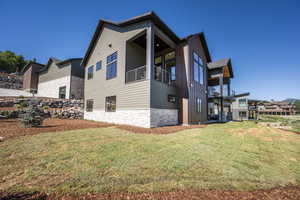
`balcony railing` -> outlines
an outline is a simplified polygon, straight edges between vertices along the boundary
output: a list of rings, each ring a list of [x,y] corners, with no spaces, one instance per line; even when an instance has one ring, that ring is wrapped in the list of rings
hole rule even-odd
[[[136,68],[132,70],[126,72],[126,83],[138,81],[147,79],[146,78],[146,66],[142,66],[137,68]]]
[[[146,78],[146,66],[142,66],[126,72],[126,83],[134,82],[136,81],[145,80]],[[171,85],[172,83],[171,77],[170,73],[166,70],[160,67],[155,66],[154,69],[154,79],[161,82]]]

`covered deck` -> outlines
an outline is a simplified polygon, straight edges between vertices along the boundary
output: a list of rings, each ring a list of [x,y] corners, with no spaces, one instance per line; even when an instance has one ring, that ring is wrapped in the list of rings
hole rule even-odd
[[[233,77],[233,72],[230,59],[224,59],[217,61],[208,63],[208,116],[209,120],[215,120],[223,122],[228,121],[232,119],[231,104],[234,99],[234,92],[231,91],[230,82]]]
[[[154,28],[151,32],[154,33],[148,36],[146,31],[140,33],[135,36],[126,42],[126,83],[130,83],[138,81],[142,81],[150,78],[165,84],[173,86],[175,85],[176,75],[176,62],[175,43],[163,34],[157,29]],[[147,77],[147,65],[150,71]],[[150,61],[146,62],[148,58]]]

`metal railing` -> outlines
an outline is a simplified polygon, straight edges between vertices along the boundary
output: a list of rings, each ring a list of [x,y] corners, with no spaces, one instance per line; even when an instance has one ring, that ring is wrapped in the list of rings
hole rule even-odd
[[[126,72],[126,83],[133,82],[141,80],[145,80],[146,78],[146,66],[140,66],[142,67],[138,67],[132,70]]]
[[[126,72],[126,83],[134,82],[136,81],[145,80],[146,78],[146,66],[142,66]],[[154,79],[161,82],[171,85],[172,83],[170,72],[160,67],[155,66],[154,69]]]

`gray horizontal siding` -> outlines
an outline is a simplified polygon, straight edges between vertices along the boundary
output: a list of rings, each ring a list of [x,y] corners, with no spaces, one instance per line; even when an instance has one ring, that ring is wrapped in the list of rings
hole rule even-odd
[[[58,67],[54,62],[52,62],[49,67],[47,71],[41,72],[39,75],[39,83],[45,82],[53,80],[67,76],[70,76],[71,74],[71,65],[70,63],[65,65],[61,66]]]

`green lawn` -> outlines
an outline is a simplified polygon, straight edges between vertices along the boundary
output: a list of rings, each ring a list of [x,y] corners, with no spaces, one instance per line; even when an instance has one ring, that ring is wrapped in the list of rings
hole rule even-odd
[[[113,127],[107,128],[88,129],[64,132],[48,133],[8,140],[0,143],[0,190],[13,191],[37,191],[73,193],[128,191],[136,192],[143,191],[163,191],[175,189],[225,189],[248,190],[300,184],[300,135],[293,134],[267,127],[261,127],[252,122],[231,122],[224,124],[216,124],[200,129],[191,129],[167,135],[151,135],[130,133]]]

